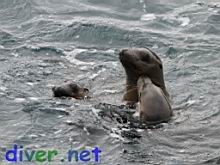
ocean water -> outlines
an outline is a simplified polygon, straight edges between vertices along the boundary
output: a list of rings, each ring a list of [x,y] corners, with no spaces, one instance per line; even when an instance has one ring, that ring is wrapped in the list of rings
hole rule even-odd
[[[0,164],[8,164],[4,156],[6,150],[12,148],[13,144],[21,145],[30,150],[42,150],[57,149],[60,153],[51,164],[69,164],[60,161],[60,155],[65,156],[66,151],[73,149],[91,148],[98,146],[102,151],[99,164],[129,164],[133,165],[160,164],[198,164],[205,163],[220,164],[220,48],[220,0],[78,0],[0,0],[0,152]],[[101,118],[98,114],[98,110],[93,106],[99,103],[106,103],[118,105],[122,105],[122,97],[125,87],[125,73],[118,59],[118,50],[128,47],[148,47],[158,54],[163,61],[166,86],[172,98],[172,105],[174,109],[174,116],[170,122],[157,129],[136,129],[140,136],[139,138],[129,138],[123,135],[117,122]],[[90,89],[92,99],[88,100],[58,99],[52,96],[51,87],[62,83],[67,80],[73,80]],[[32,162],[17,162],[17,164],[36,164]],[[86,164],[96,164],[93,160]],[[80,162],[71,162],[70,164],[80,164]]]

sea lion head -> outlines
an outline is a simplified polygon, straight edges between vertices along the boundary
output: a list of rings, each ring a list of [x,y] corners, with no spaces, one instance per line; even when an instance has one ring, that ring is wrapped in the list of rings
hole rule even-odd
[[[150,72],[151,71],[162,73],[160,72],[163,71],[162,61],[160,59],[155,53],[148,49],[142,48],[131,48],[129,49],[124,49],[120,51],[119,56],[120,61],[125,69],[126,72],[131,73],[131,72],[135,74],[136,75],[132,75],[133,77],[137,77],[137,79],[141,76],[150,74]],[[149,71],[149,69],[153,69],[152,70]]]
[[[165,95],[169,96],[168,92],[166,90],[164,81],[162,61],[160,59],[155,53],[148,49],[142,48],[131,48],[127,49],[124,49],[120,51],[119,56],[120,61],[122,64],[125,70],[127,78],[126,79],[126,93],[123,98],[124,101],[133,102],[137,102],[138,100],[137,85],[137,81],[140,76],[145,76],[149,77],[154,84],[162,89]]]
[[[87,88],[83,88],[76,84],[77,83],[71,82],[66,82],[66,83],[60,86],[56,86],[52,88],[52,90],[54,94],[55,97],[63,97],[61,96],[72,97],[78,99],[82,99],[86,97],[88,95],[89,91]]]

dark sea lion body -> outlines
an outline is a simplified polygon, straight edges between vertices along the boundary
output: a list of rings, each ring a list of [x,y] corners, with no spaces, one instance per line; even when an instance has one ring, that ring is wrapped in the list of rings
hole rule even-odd
[[[64,83],[64,84],[60,86],[56,86],[52,88],[53,93],[55,97],[72,97],[78,99],[82,99],[86,96],[88,95],[89,91],[87,88],[83,88],[76,84],[77,83],[71,82],[68,82]]]
[[[138,102],[138,98],[137,83],[139,77],[142,76],[146,76],[150,78],[153,83],[154,84],[160,88],[161,88],[165,96],[169,99],[169,95],[166,89],[164,80],[163,71],[163,67],[162,62],[158,56],[155,53],[148,49],[142,48],[131,48],[129,49],[124,49],[119,53],[119,57],[122,64],[125,70],[127,78],[126,81],[126,93],[123,98],[124,101],[127,101],[128,104],[132,104]]]
[[[140,77],[138,80],[137,84],[138,88],[139,104],[139,117],[141,122],[146,124],[148,125],[153,124],[157,124],[163,122],[167,122],[170,118],[172,115],[172,110],[169,102],[161,89],[152,83],[151,79],[147,77]]]

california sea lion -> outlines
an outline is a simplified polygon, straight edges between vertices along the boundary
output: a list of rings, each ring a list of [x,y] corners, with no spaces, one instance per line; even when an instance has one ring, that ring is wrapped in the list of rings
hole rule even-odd
[[[53,93],[55,97],[60,97],[64,96],[68,97],[72,97],[76,99],[82,99],[86,97],[88,95],[89,91],[87,88],[83,88],[77,85],[76,83],[72,82],[68,82],[64,83],[64,84],[60,86],[56,86],[52,88]]]
[[[149,77],[154,84],[160,88],[161,88],[164,94],[168,99],[169,101],[169,95],[166,89],[164,80],[163,71],[163,67],[161,59],[152,51],[148,49],[142,48],[132,48],[128,49],[124,49],[120,51],[119,56],[121,62],[125,70],[127,76],[126,81],[126,92],[122,99],[128,103],[126,104],[131,104],[131,105],[137,102],[138,102],[137,79],[141,76],[145,76]]]
[[[139,117],[141,122],[149,125],[152,124],[157,124],[163,122],[167,122],[170,118],[172,116],[172,112],[169,100],[167,100],[167,97],[165,97],[163,92],[162,89],[153,84],[150,78],[141,76],[138,80],[137,84],[138,90],[139,102]]]

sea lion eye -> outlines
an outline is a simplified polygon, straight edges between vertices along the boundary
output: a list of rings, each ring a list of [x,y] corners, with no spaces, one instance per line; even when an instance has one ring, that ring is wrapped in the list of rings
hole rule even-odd
[[[70,86],[73,92],[78,92],[78,86],[75,84],[70,84]]]
[[[140,59],[143,61],[148,63],[149,61],[150,63],[150,57],[148,56],[144,56]]]

